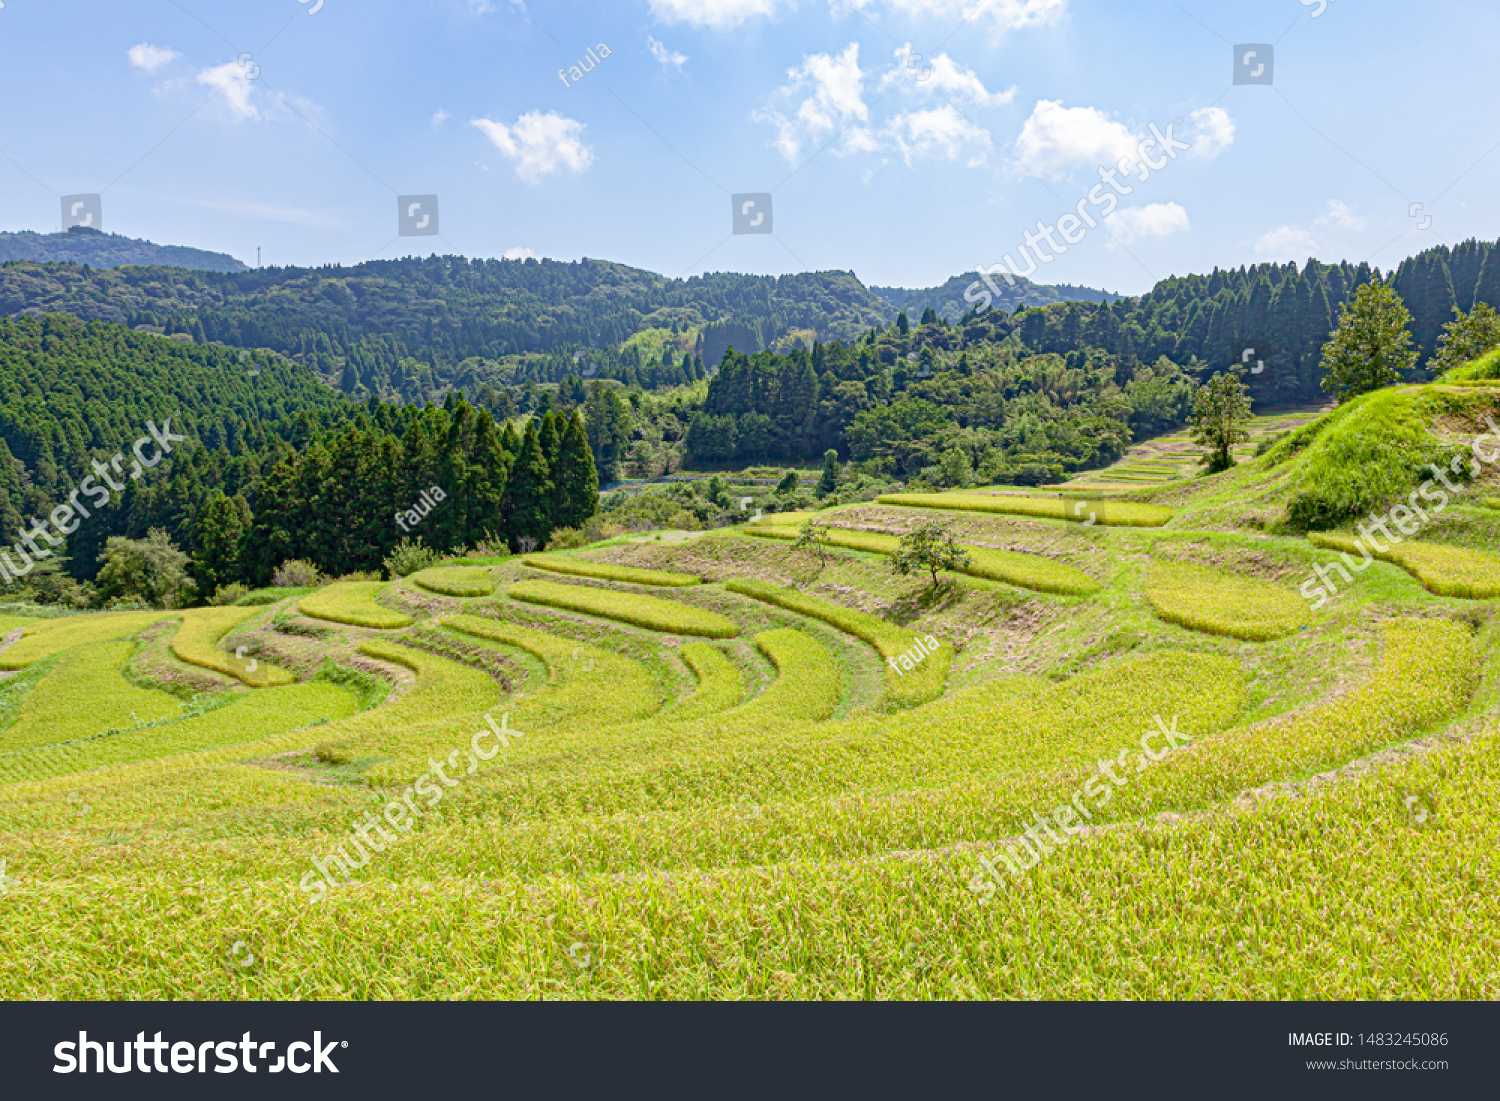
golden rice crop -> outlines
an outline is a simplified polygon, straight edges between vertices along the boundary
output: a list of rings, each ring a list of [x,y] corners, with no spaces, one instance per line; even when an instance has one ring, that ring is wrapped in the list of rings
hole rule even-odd
[[[378,629],[394,629],[409,626],[413,623],[411,617],[378,604],[375,597],[388,586],[385,582],[338,582],[321,589],[303,599],[299,604],[299,611],[306,616],[354,626]]]
[[[1313,623],[1307,603],[1293,590],[1266,580],[1186,562],[1160,561],[1153,563],[1145,594],[1156,615],[1169,622],[1198,631],[1261,643],[1283,637]]]
[[[215,645],[221,638],[260,612],[259,608],[227,606],[187,610],[181,614],[182,622],[171,644],[172,653],[185,662],[222,673],[255,688],[274,687],[294,683],[296,678],[289,672],[274,665],[251,658],[242,658],[225,653]]]
[[[729,638],[740,634],[739,626],[726,617],[710,611],[650,596],[586,586],[527,580],[512,585],[508,594],[514,599],[612,619],[648,629],[676,634],[714,638]]]
[[[0,655],[0,669],[15,670],[74,646],[90,642],[116,640],[131,636],[162,619],[172,616],[172,611],[104,613],[37,621],[25,627],[23,638]]]
[[[1500,596],[1500,557],[1472,549],[1447,545],[1406,541],[1387,544],[1384,551],[1369,547],[1370,556],[1398,565],[1414,576],[1429,591],[1437,595],[1470,599],[1491,599]],[[1315,532],[1308,535],[1309,540],[1319,548],[1344,552],[1355,562],[1363,565],[1365,557],[1354,538],[1342,535]]]
[[[1062,500],[1048,497],[1031,497],[1015,495],[933,494],[906,493],[880,496],[878,503],[905,507],[1001,513],[1071,521],[1075,519]],[[1175,513],[1169,508],[1125,502],[1110,501],[1102,511],[1098,522],[1107,526],[1158,527],[1167,523]]]
[[[419,587],[441,595],[463,598],[482,597],[492,594],[495,587],[488,570],[471,567],[434,567],[415,573],[410,579]]]
[[[694,575],[595,562],[561,554],[532,554],[523,558],[523,564],[533,568],[601,580],[667,587],[684,587],[700,584],[700,579]]]
[[[899,658],[909,652],[920,653],[917,643],[920,636],[862,611],[846,608],[799,591],[756,581],[735,579],[726,583],[727,589],[825,622],[868,643],[878,651],[885,662],[886,700],[892,707],[915,707],[942,695],[954,651],[952,645],[940,643],[938,649],[908,671],[891,668],[888,659]]]

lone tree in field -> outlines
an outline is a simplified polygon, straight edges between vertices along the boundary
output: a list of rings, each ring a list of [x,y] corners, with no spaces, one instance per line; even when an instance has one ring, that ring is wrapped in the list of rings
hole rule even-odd
[[[806,550],[816,553],[819,561],[819,574],[826,564],[825,545],[830,525],[813,519],[807,519],[800,528],[796,539],[793,544],[793,550]]]
[[[1477,302],[1468,314],[1459,311],[1456,319],[1444,326],[1436,354],[1430,362],[1429,367],[1435,377],[1455,368],[1461,366],[1491,351],[1500,346],[1500,315],[1488,303]]]
[[[839,472],[838,454],[836,450],[830,449],[825,452],[821,477],[815,488],[815,494],[820,499],[825,497],[834,492],[837,487]]]
[[[1411,348],[1410,314],[1400,297],[1388,286],[1372,282],[1359,287],[1351,301],[1342,307],[1336,331],[1323,348],[1322,367],[1324,374],[1321,386],[1341,404],[1365,393],[1393,385],[1401,380],[1402,372],[1413,369],[1419,354]]]
[[[934,591],[938,584],[938,572],[944,570],[960,570],[971,566],[970,556],[954,539],[946,524],[938,521],[931,521],[912,532],[901,537],[897,553],[892,560],[893,573],[904,576],[925,571],[930,572]]]
[[[1234,445],[1249,440],[1249,435],[1243,426],[1250,420],[1252,403],[1247,389],[1239,377],[1232,374],[1218,374],[1196,394],[1191,436],[1194,442],[1206,449],[1202,462],[1205,474],[1215,474],[1232,468],[1236,464],[1231,451]]]

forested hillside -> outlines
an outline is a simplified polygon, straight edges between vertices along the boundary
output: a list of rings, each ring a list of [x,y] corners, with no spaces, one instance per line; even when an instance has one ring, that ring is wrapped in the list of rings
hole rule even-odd
[[[0,232],[0,262],[22,261],[81,264],[101,270],[128,265],[156,265],[224,273],[246,271],[248,266],[228,255],[184,246],[164,245],[114,234],[90,232],[68,232],[49,234],[23,232]]]
[[[266,348],[299,360],[346,394],[423,401],[455,386],[559,381],[577,369],[574,358],[584,352],[598,375],[648,385],[665,359],[670,370],[658,385],[691,381],[680,373],[684,356],[714,363],[730,343],[759,349],[791,334],[805,341],[847,339],[889,318],[888,309],[851,274],[831,271],[774,278],[717,273],[680,281],[605,261],[480,260],[436,256],[317,269],[269,268],[230,275],[159,267],[101,271],[69,265],[21,263],[0,266],[0,313],[56,311],[246,348]]]
[[[908,312],[914,316],[931,307],[942,320],[954,322],[974,308],[974,298],[965,299],[965,295],[978,277],[974,271],[954,276],[938,287],[915,289],[871,286],[870,290],[896,311]],[[1123,296],[1105,291],[1065,284],[1051,286],[1032,283],[1023,278],[1016,278],[1014,286],[995,278],[1000,294],[993,297],[993,306],[1013,312],[1020,308],[1070,301],[1112,301]]]

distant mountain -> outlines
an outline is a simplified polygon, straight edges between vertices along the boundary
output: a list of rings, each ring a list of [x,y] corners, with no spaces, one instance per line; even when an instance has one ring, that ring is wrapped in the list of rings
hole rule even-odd
[[[728,347],[754,352],[776,345],[851,340],[894,319],[895,313],[849,272],[830,271],[771,277],[718,272],[679,280],[609,261],[504,260],[430,256],[315,268],[268,268],[226,273],[163,267],[84,268],[76,264],[22,262],[0,265],[0,315],[62,312],[208,343],[273,350],[306,365],[350,395],[374,394],[420,402],[458,385],[472,392],[485,383],[556,382],[579,370],[575,356],[594,350],[600,376],[632,380],[692,355],[715,367]]]
[[[226,273],[246,271],[248,266],[228,255],[182,246],[156,244],[149,241],[91,231],[44,234],[24,232],[0,232],[0,261],[71,262],[97,269],[109,269],[129,265],[147,265]]]
[[[935,309],[939,317],[954,323],[978,304],[965,298],[966,291],[980,279],[976,272],[970,272],[955,276],[939,287],[915,290],[890,287],[869,287],[870,291],[894,310],[907,312],[915,321],[928,306]],[[1063,284],[1052,286],[1033,283],[1023,278],[1015,278],[1014,287],[997,274],[992,278],[1001,293],[993,296],[993,307],[1002,307],[1011,313],[1021,307],[1040,306],[1069,301],[1111,302],[1124,296],[1100,290]]]

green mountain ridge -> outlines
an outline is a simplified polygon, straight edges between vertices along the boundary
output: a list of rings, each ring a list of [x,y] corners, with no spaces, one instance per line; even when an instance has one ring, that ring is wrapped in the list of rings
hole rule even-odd
[[[159,245],[149,241],[112,234],[89,232],[66,232],[50,234],[21,231],[17,232],[0,232],[0,262],[25,261],[45,263],[76,263],[99,269],[111,269],[129,265],[149,265],[227,273],[246,271],[248,266],[228,254],[175,245]]]

